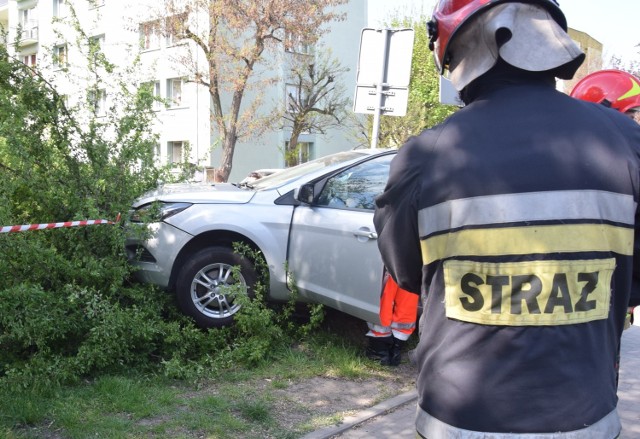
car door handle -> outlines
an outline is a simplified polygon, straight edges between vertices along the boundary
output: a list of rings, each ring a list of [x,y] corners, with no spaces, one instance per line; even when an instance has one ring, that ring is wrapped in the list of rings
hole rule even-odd
[[[370,239],[377,239],[378,237],[377,233],[373,232],[366,228],[362,229],[360,229],[353,232],[355,236],[360,237],[364,237]]]

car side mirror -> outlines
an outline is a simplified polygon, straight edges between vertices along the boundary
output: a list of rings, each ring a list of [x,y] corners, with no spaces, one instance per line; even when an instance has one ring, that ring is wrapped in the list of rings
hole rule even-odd
[[[315,185],[312,183],[308,183],[301,186],[298,191],[296,198],[299,201],[306,204],[312,204],[315,196],[314,191]]]

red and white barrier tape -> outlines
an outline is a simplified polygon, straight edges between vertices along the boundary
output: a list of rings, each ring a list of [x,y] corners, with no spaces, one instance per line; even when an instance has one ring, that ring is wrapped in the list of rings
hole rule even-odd
[[[101,224],[117,224],[120,220],[120,215],[119,213],[115,221],[105,220],[106,219],[89,220],[73,221],[53,223],[19,225],[9,226],[5,226],[0,229],[0,233],[9,233],[36,230],[41,230],[59,228],[77,227]]]

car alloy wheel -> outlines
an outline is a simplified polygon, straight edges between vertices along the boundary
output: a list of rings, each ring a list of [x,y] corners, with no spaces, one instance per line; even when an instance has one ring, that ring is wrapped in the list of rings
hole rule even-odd
[[[236,294],[247,294],[251,296],[257,277],[254,268],[250,261],[226,247],[211,247],[198,252],[182,266],[176,285],[176,292],[179,306],[183,312],[193,318],[198,326],[205,328],[226,326],[232,323],[234,315],[240,310],[241,306],[236,299]],[[236,274],[234,267],[239,267]]]

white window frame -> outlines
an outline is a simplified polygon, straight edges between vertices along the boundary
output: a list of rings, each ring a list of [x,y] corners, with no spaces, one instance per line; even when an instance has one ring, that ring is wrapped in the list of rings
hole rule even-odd
[[[298,102],[305,97],[304,90],[300,86],[293,84],[286,83],[285,86],[285,106],[287,113],[298,113]]]
[[[105,37],[105,35],[103,34],[100,34],[92,36],[89,38],[91,42],[97,42],[97,44],[98,48],[102,51],[104,47]]]
[[[298,141],[297,143],[298,153],[295,165],[305,163],[313,159],[314,149],[314,142]],[[285,150],[288,150],[289,145],[289,141],[285,141]]]
[[[105,36],[104,34],[100,34],[89,37],[89,44],[94,45],[91,43],[97,43],[97,50],[94,52],[89,52],[89,54],[93,57],[91,60],[92,63],[96,64],[99,56],[99,53],[103,52]],[[91,50],[91,46],[89,46],[88,49],[89,51]]]
[[[166,98],[170,108],[178,108],[185,107],[184,90],[184,82],[183,78],[168,78],[166,81]]]
[[[32,8],[19,9],[18,14],[19,12],[19,21],[20,25],[24,28],[31,27],[29,26],[33,25],[37,26],[37,12],[36,7],[30,7]]]
[[[185,141],[167,141],[167,160],[169,164],[178,164],[182,162],[185,149]]]
[[[154,98],[161,98],[161,84],[159,80],[153,82],[153,94]],[[153,110],[157,111],[161,110],[162,106],[161,102],[156,100],[153,104]]]
[[[171,47],[183,44],[185,43],[185,39],[183,36],[179,35],[170,32],[166,35],[165,40],[165,47]]]
[[[310,55],[314,54],[314,47],[312,44],[304,43],[300,42],[301,38],[298,36],[294,36],[287,32],[285,34],[284,43],[285,51],[291,53]]]
[[[314,147],[314,142],[298,142],[298,155],[297,159],[299,164],[307,162],[312,160],[313,151]]]
[[[22,29],[21,39],[38,39],[38,25],[37,10],[35,6],[30,8],[20,9],[18,10],[19,18],[19,23]]]
[[[161,34],[158,29],[157,23],[153,22],[144,22],[139,25],[139,30],[140,44],[142,51],[160,50],[161,46]]]
[[[68,66],[69,60],[68,48],[67,44],[62,44],[54,46],[53,51],[53,62],[54,68],[60,69]]]
[[[106,89],[97,89],[95,88],[88,91],[88,102],[94,112],[96,116],[100,117],[105,116],[106,112]]]
[[[105,5],[105,0],[88,0],[89,4],[89,8],[92,9],[101,7]]]
[[[53,16],[56,17],[66,17],[68,14],[68,5],[67,0],[53,0]]]
[[[23,54],[22,57],[22,62],[26,65],[32,68],[36,68],[38,60],[37,53],[38,52],[34,52],[34,53],[27,54]]]
[[[143,84],[152,86],[152,94],[154,98],[161,98],[161,84],[159,80],[154,80],[156,81],[148,81]],[[155,111],[158,111],[162,109],[162,104],[160,101],[154,100],[152,109]]]

